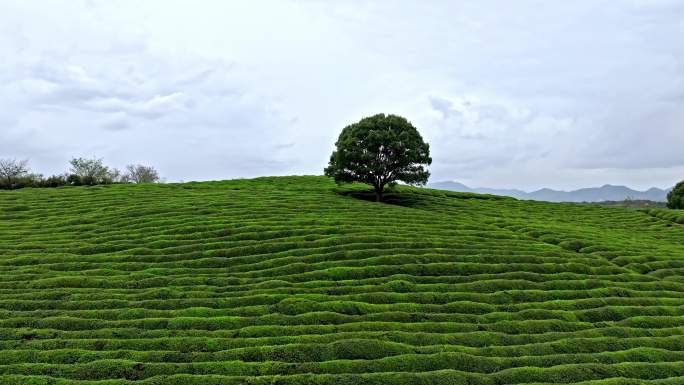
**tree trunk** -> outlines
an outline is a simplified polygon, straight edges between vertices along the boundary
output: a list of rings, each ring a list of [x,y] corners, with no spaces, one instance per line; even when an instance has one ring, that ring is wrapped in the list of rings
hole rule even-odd
[[[376,198],[376,202],[382,202],[383,196],[383,187],[377,186],[379,187],[375,187]]]

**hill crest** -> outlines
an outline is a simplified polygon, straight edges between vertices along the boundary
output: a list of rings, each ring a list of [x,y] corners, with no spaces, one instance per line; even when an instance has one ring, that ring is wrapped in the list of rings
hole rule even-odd
[[[324,177],[269,177],[249,180],[153,185],[117,185],[0,191],[0,384],[128,385],[179,384],[329,385],[462,384],[466,385],[580,383],[584,385],[682,383],[684,355],[684,279],[684,216],[675,210],[638,210],[520,200],[504,197],[399,186],[387,196],[390,205],[358,199],[371,190],[361,185],[339,186]]]

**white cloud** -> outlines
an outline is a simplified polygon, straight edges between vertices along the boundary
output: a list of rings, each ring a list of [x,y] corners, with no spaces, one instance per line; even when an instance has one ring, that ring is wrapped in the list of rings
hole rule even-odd
[[[155,119],[171,113],[179,111],[185,108],[187,103],[185,95],[181,92],[176,92],[166,95],[158,95],[142,100],[127,100],[115,97],[105,98],[97,98],[84,101],[83,107],[97,111],[110,112],[118,112],[133,116],[136,116],[151,119]]]
[[[682,178],[683,157],[684,47],[679,41],[684,34],[684,3],[676,1],[590,0],[563,2],[485,0],[454,2],[326,2],[268,1],[263,2],[183,1],[16,1],[0,3],[0,155],[31,158],[33,166],[43,172],[62,172],[70,156],[102,156],[115,166],[144,161],[157,165],[169,180],[322,172],[340,128],[367,115],[383,112],[406,115],[432,144],[434,177],[497,187],[579,187],[586,183],[657,184],[664,187]]]

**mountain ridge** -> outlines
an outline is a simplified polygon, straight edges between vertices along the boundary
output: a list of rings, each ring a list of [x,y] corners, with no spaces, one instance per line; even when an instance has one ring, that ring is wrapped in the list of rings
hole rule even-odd
[[[639,200],[646,200],[658,202],[665,202],[667,194],[672,188],[663,189],[652,187],[644,191],[635,190],[625,186],[606,184],[600,187],[592,187],[584,188],[568,191],[543,188],[529,192],[517,189],[501,189],[481,187],[472,188],[462,183],[454,181],[442,181],[438,182],[430,183],[426,187],[451,191],[509,196],[517,199],[556,202],[587,202],[620,201],[628,199]]]

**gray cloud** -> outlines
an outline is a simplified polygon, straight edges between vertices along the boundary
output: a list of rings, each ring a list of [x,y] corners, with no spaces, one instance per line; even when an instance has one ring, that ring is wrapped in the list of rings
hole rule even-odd
[[[470,184],[531,189],[537,187],[573,188],[589,184],[620,183],[636,187],[667,186],[683,178],[684,47],[677,38],[684,35],[684,3],[679,1],[589,0],[562,2],[485,0],[454,2],[320,2],[275,1],[256,4],[207,0],[200,5],[161,1],[9,1],[0,3],[0,156],[29,157],[35,169],[48,173],[63,171],[70,156],[100,156],[117,168],[134,161],[155,164],[169,180],[215,179],[274,174],[321,173],[342,127],[376,112],[399,113],[413,122],[432,145],[434,179],[457,179]]]

